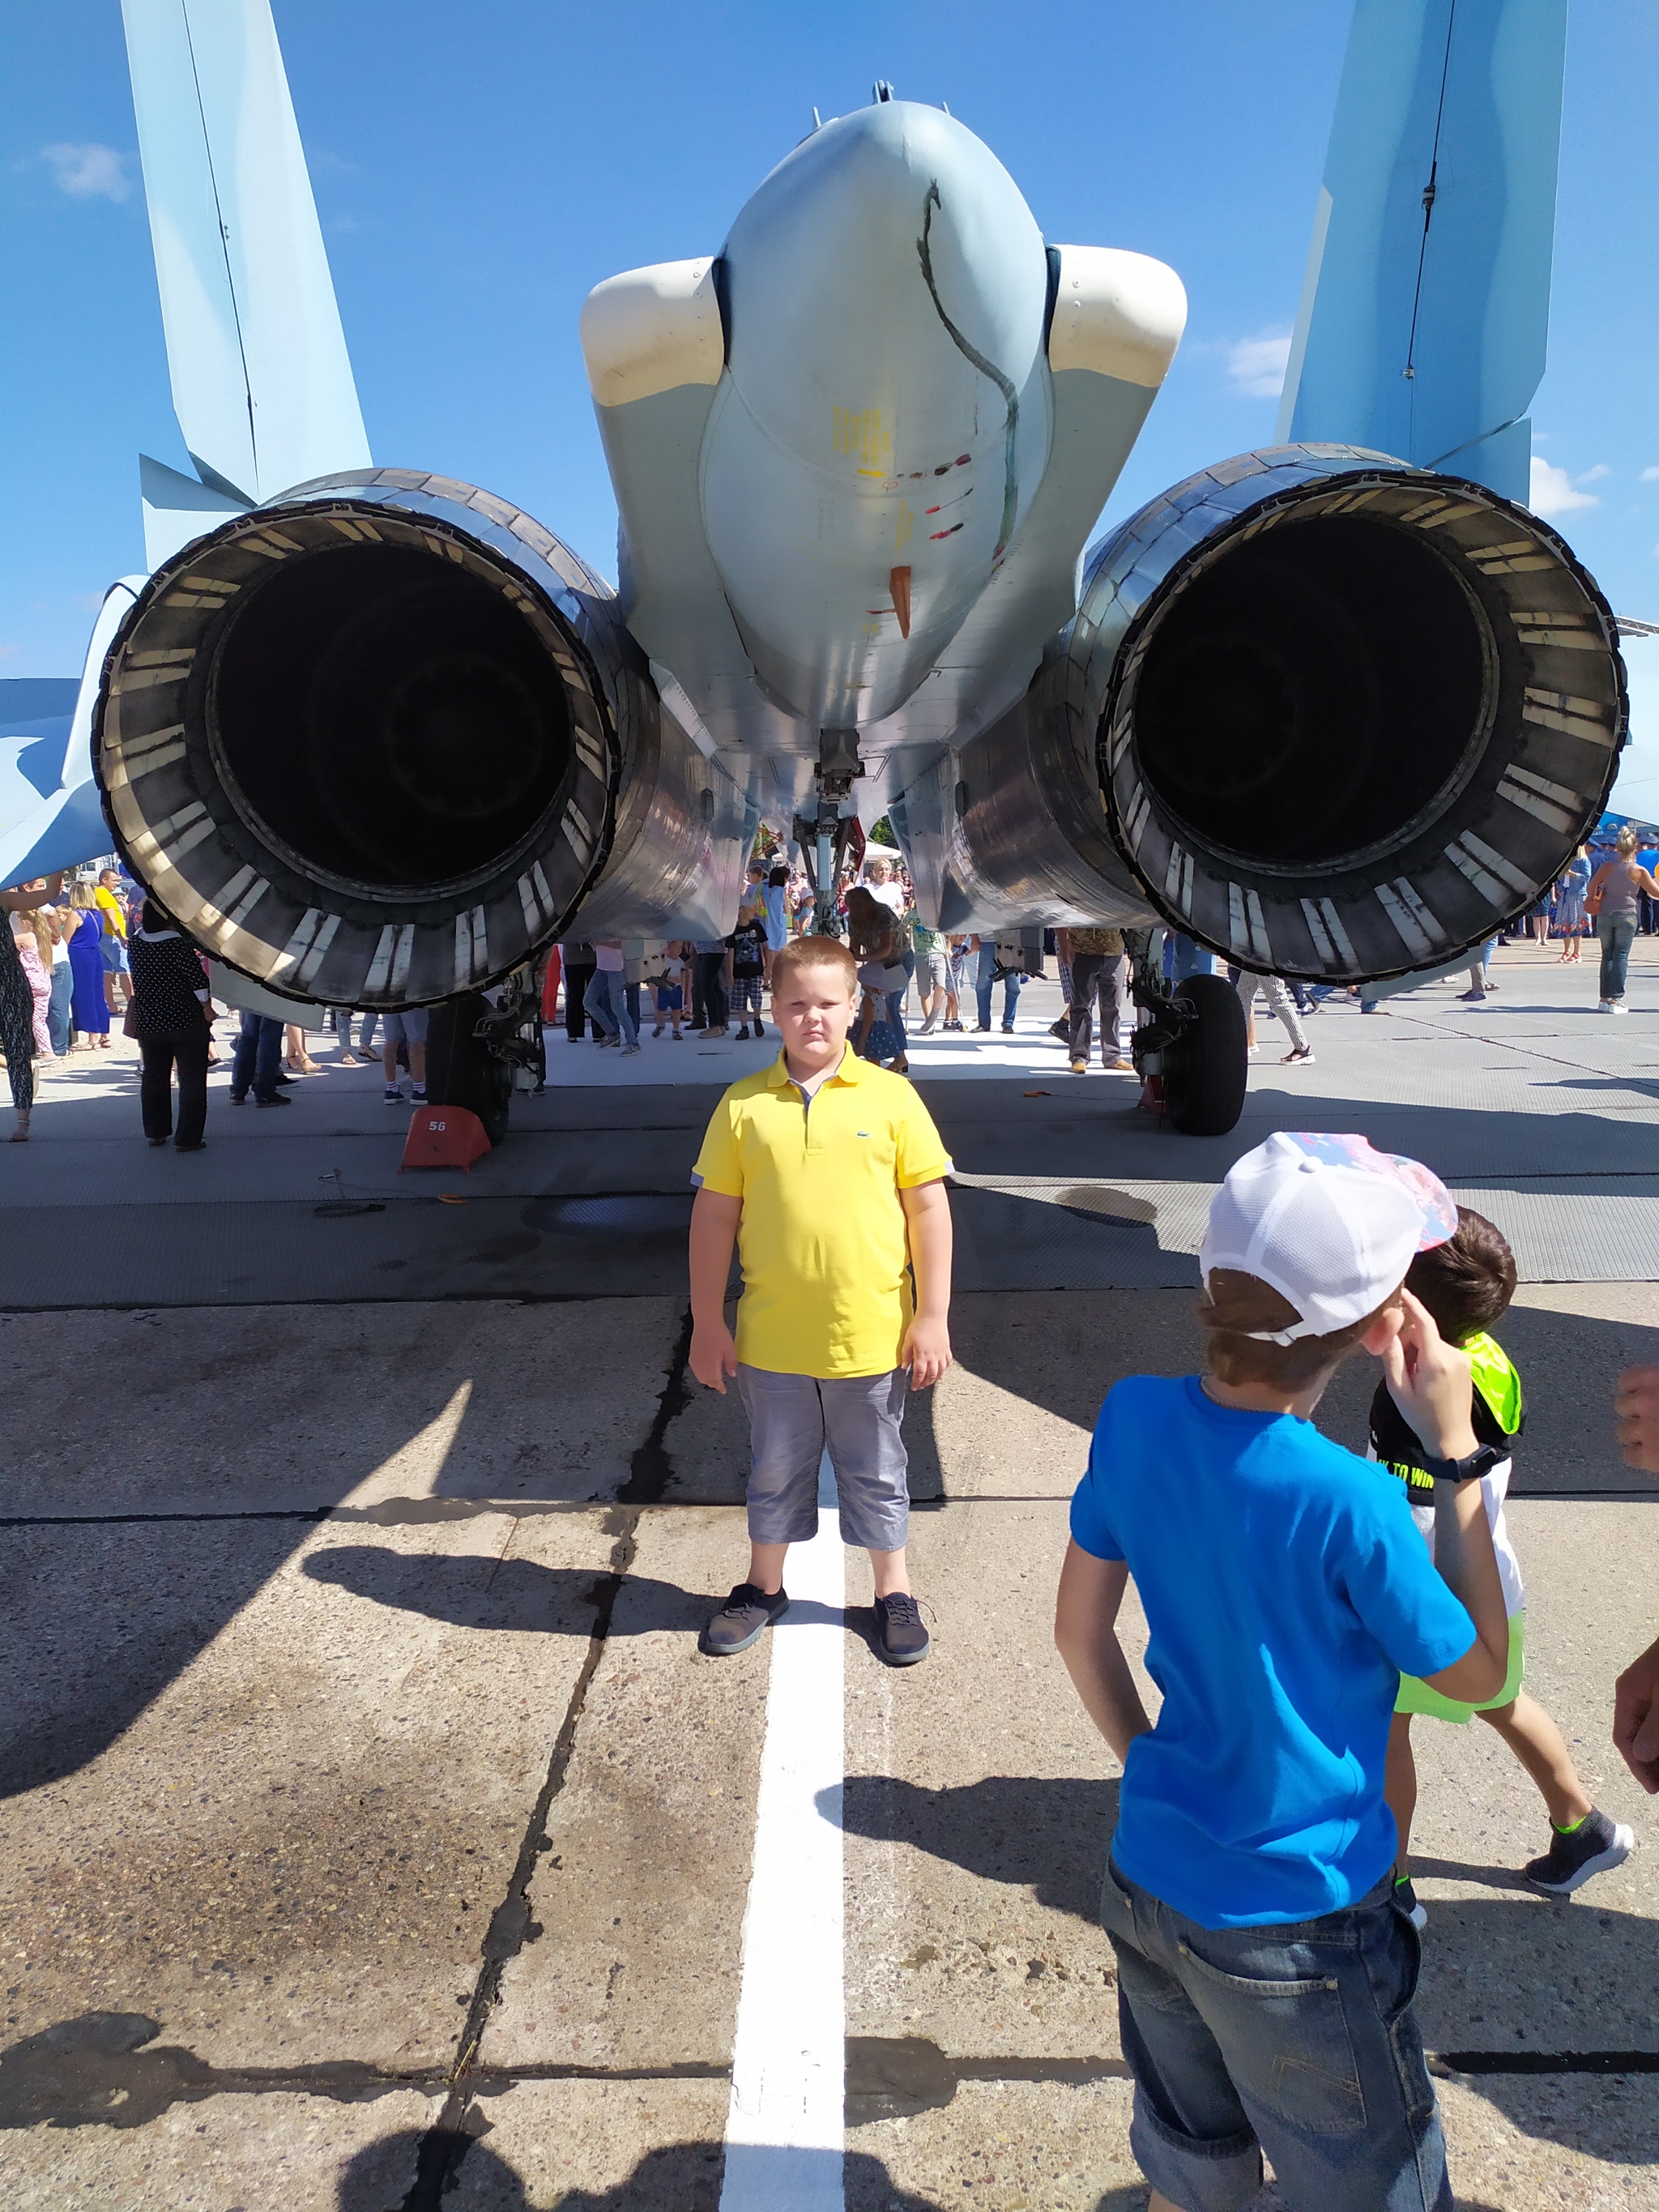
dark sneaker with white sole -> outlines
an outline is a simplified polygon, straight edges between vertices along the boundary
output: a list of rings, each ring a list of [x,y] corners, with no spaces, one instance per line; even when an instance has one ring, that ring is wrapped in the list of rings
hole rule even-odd
[[[724,1607],[711,1618],[699,1638],[699,1649],[710,1656],[732,1656],[754,1644],[767,1627],[777,1620],[787,1610],[790,1601],[783,1589],[769,1595],[748,1582],[733,1588]]]
[[[896,1593],[875,1601],[878,1650],[884,1661],[891,1666],[907,1666],[921,1662],[928,1656],[932,1643],[915,1599],[909,1593]]]
[[[1616,1822],[1595,1808],[1571,1832],[1555,1831],[1549,1852],[1525,1866],[1524,1873],[1528,1881],[1551,1895],[1568,1895],[1596,1874],[1621,1864],[1635,1847],[1634,1832],[1629,1826]]]

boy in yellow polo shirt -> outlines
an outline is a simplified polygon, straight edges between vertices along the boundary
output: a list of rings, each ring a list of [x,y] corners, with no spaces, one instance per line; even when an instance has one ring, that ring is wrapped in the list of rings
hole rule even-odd
[[[889,1664],[911,1665],[927,1657],[930,1641],[908,1584],[905,1558],[908,1498],[901,1428],[906,1389],[928,1388],[948,1367],[951,1224],[944,1179],[951,1164],[931,1118],[908,1080],[858,1059],[847,1046],[857,1001],[856,963],[833,938],[794,939],[772,958],[772,1007],[784,1048],[775,1066],[731,1085],[712,1118],[693,1175],[698,1188],[690,1230],[693,1374],[721,1394],[734,1377],[750,1419],[750,1572],[703,1630],[700,1648],[718,1657],[748,1649],[788,1607],[781,1580],[787,1546],[817,1534],[818,1468],[826,1448],[835,1471],[844,1540],[869,1550],[874,1577],[878,1649]],[[744,1277],[735,1341],[724,1320],[724,1300],[735,1237]]]

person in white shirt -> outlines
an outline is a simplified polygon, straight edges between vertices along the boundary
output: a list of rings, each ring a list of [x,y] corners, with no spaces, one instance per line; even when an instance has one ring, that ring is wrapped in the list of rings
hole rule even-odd
[[[865,886],[879,903],[888,906],[896,915],[902,917],[907,904],[903,889],[896,878],[891,860],[878,853],[872,853],[866,860],[863,872]]]

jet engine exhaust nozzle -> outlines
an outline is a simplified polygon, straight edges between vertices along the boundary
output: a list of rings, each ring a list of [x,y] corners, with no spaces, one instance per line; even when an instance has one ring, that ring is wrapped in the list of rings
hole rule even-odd
[[[1164,919],[1249,968],[1319,981],[1376,979],[1449,962],[1534,901],[1599,817],[1626,731],[1626,683],[1607,604],[1563,541],[1535,516],[1483,488],[1347,448],[1296,447],[1245,456],[1190,478],[1120,527],[1091,560],[1068,655],[1094,712],[1101,792],[1118,850]]]
[[[605,586],[537,523],[486,493],[409,471],[378,471],[320,481],[235,520],[179,553],[153,575],[111,647],[94,732],[94,758],[112,829],[139,877],[196,942],[286,997],[370,1008],[432,1001],[499,979],[562,927],[603,866],[611,841],[625,727],[650,695]]]

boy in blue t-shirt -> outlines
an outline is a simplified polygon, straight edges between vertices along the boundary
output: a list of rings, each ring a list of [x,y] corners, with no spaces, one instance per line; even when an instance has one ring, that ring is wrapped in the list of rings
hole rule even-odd
[[[1438,2117],[1412,2011],[1419,1939],[1392,1894],[1395,1826],[1382,1796],[1389,1726],[1401,1670],[1465,1700],[1493,1696],[1508,1665],[1505,1606],[1474,1464],[1468,1363],[1402,1285],[1413,1256],[1451,1236],[1457,1215],[1442,1185],[1418,1164],[1376,1154],[1362,1137],[1279,1133],[1235,1164],[1213,1203],[1200,1260],[1208,1371],[1203,1378],[1128,1377],[1108,1395],[1077,1494],[1058,1603],[1055,1638],[1086,1709],[1125,1766],[1101,1912],[1118,1958],[1121,2036],[1136,2085],[1130,2145],[1152,2187],[1152,2212],[1230,2212],[1258,2190],[1264,2148],[1288,2203],[1312,2212],[1452,2212]],[[1313,1428],[1309,1419],[1340,1360],[1359,1347],[1382,1358],[1392,1398],[1422,1442],[1434,1484],[1437,1547],[1431,1562],[1401,1490]],[[1115,1629],[1131,1574],[1149,1624],[1146,1668],[1164,1696],[1156,1727],[1147,1719]]]

